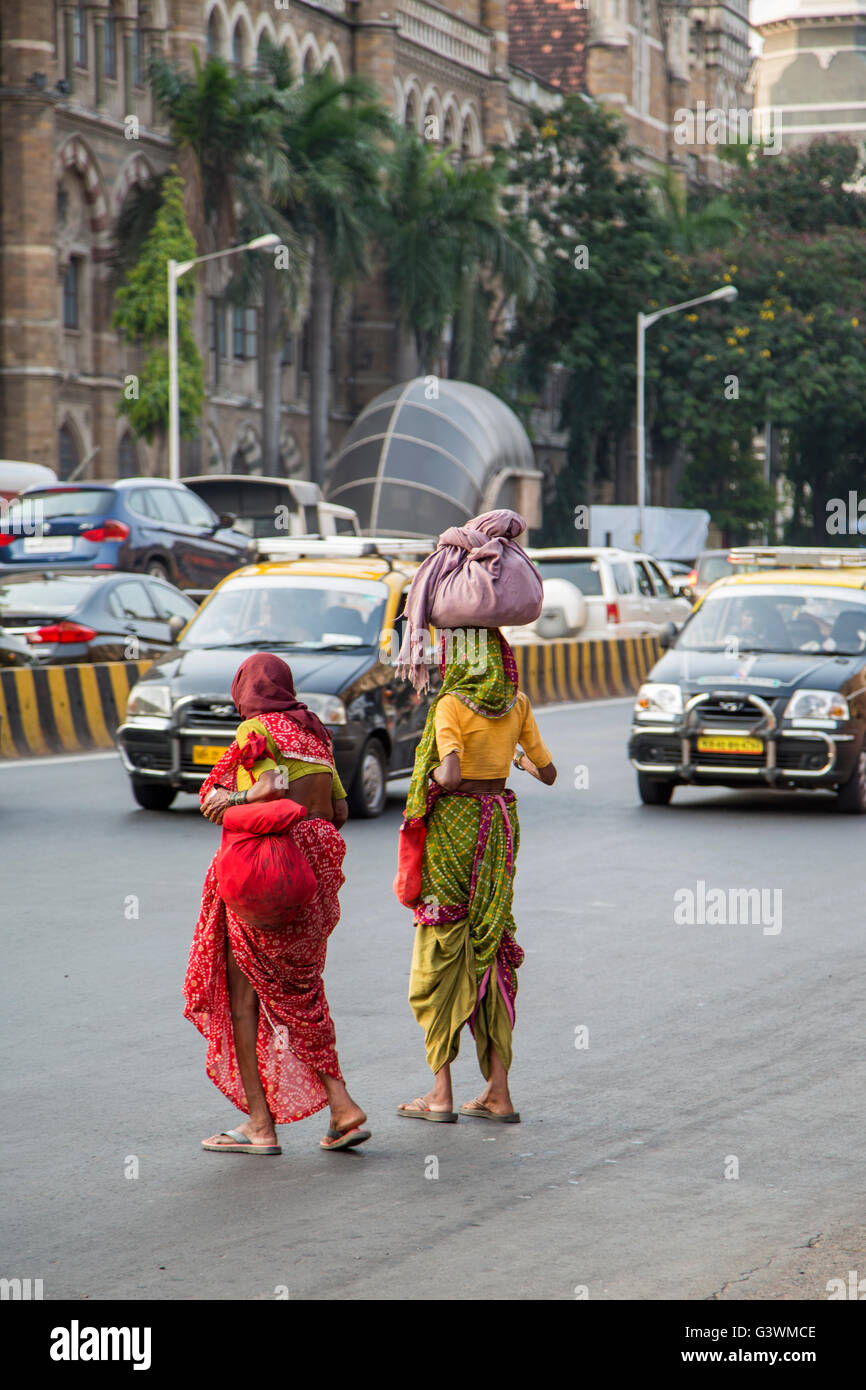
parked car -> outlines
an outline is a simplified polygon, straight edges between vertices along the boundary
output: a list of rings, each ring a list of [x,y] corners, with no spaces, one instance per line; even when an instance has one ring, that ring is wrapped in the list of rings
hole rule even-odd
[[[234,514],[236,527],[255,540],[259,556],[264,558],[284,539],[303,535],[338,536],[359,536],[360,526],[356,512],[349,508],[325,501],[318,485],[308,481],[271,477],[224,474],[210,474],[185,478],[184,482],[217,513]]]
[[[150,574],[184,587],[209,588],[253,557],[254,548],[250,538],[233,529],[233,516],[217,516],[203,500],[183,485],[163,479],[133,478],[111,483],[93,482],[32,487],[11,502],[0,520],[0,577],[9,566],[43,568],[48,563]]]
[[[37,664],[69,664],[139,659],[146,660],[171,650],[179,633],[198,610],[195,603],[174,586],[148,575],[99,571],[42,569],[0,574],[0,618],[6,633],[31,652]]]
[[[299,695],[330,729],[337,766],[354,816],[374,817],[384,809],[387,779],[409,773],[425,722],[428,700],[418,696],[408,682],[394,679],[393,660],[401,638],[400,614],[416,563],[376,556],[353,559],[295,560],[249,566],[223,581],[198,611],[174,652],[158,659],[133,688],[117,740],[135,799],[146,809],[167,810],[179,792],[195,793],[232,740],[240,719],[230,694],[233,677],[245,657],[266,650],[284,657],[291,666]]]
[[[606,638],[657,634],[667,623],[682,624],[692,608],[687,599],[677,597],[658,563],[650,555],[608,547],[571,547],[527,550],[540,572],[544,583],[544,608],[535,623],[505,629],[508,641],[520,643],[541,640]]]
[[[671,627],[661,640],[668,649],[637,693],[629,748],[642,802],[666,806],[677,786],[687,784],[743,787],[828,789],[836,792],[840,810],[866,814],[866,567],[860,563],[836,570],[794,569],[736,574],[715,582],[677,635]]]
[[[0,624],[0,668],[10,668],[36,665],[37,660],[33,650],[25,641],[7,631],[5,627]]]

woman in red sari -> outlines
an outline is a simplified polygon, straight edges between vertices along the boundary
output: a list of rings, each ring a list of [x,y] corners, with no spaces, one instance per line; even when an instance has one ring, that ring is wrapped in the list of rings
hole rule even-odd
[[[351,1148],[369,1138],[365,1113],[350,1097],[340,1070],[322,976],[328,939],[339,918],[338,891],[345,879],[341,870],[346,847],[338,828],[347,818],[345,795],[336,773],[329,734],[314,714],[296,698],[291,671],[284,661],[270,654],[256,654],[240,665],[231,692],[242,719],[235,740],[202,786],[200,794],[204,816],[219,825],[229,804],[287,796],[307,808],[307,817],[294,825],[292,835],[312,867],[319,885],[315,896],[286,929],[260,930],[245,923],[220,899],[214,860],[208,870],[184,986],[185,1014],[207,1038],[207,1073],[215,1083],[249,1118],[247,1122],[202,1142],[207,1151],[267,1155],[280,1154],[275,1125],[291,1123],[330,1106],[330,1127],[320,1146],[327,1149]],[[289,791],[280,790],[280,772],[288,775]]]

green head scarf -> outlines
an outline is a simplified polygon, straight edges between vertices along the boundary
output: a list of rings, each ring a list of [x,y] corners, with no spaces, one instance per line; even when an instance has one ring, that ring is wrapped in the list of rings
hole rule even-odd
[[[414,767],[404,812],[405,821],[415,820],[425,815],[431,773],[440,762],[435,733],[435,713],[439,700],[446,695],[453,695],[474,711],[490,718],[501,718],[513,708],[518,694],[518,676],[513,651],[497,629],[470,629],[461,631],[460,640],[454,640],[453,634],[441,634],[446,657],[440,665],[443,675],[442,684],[429,709],[422,738],[416,751]]]

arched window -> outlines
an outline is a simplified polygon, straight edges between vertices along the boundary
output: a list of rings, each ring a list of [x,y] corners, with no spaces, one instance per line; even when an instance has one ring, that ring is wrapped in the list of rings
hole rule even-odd
[[[59,433],[58,464],[58,476],[61,481],[68,479],[78,466],[79,460],[78,450],[73,432],[65,423],[61,428]]]
[[[209,57],[214,57],[219,56],[221,47],[221,37],[219,16],[217,11],[213,10],[209,17],[207,27],[207,53]]]
[[[418,102],[414,90],[411,90],[408,96],[406,104],[404,123],[407,128],[417,131],[418,127]]]
[[[235,67],[240,69],[245,65],[246,47],[242,24],[239,19],[233,31],[232,38],[232,61]]]
[[[117,448],[117,478],[128,478],[137,476],[138,470],[137,456],[133,436],[127,431],[123,436]]]

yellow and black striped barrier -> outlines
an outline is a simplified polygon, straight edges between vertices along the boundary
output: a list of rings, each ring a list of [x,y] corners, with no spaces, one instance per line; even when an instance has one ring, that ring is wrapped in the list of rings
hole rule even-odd
[[[521,685],[533,704],[546,704],[597,698],[609,698],[634,694],[663,651],[656,638],[646,636],[614,639],[556,641],[513,646]]]
[[[0,758],[17,758],[114,747],[114,732],[123,720],[131,686],[151,663],[146,661],[123,663],[76,664],[1,670],[0,675]]]
[[[62,665],[0,670],[0,758],[18,758],[114,747],[113,734],[124,718],[129,689],[150,663],[144,662]],[[514,646],[521,684],[534,705],[630,695],[634,693],[662,652],[656,639],[648,636],[613,640],[561,641]]]

